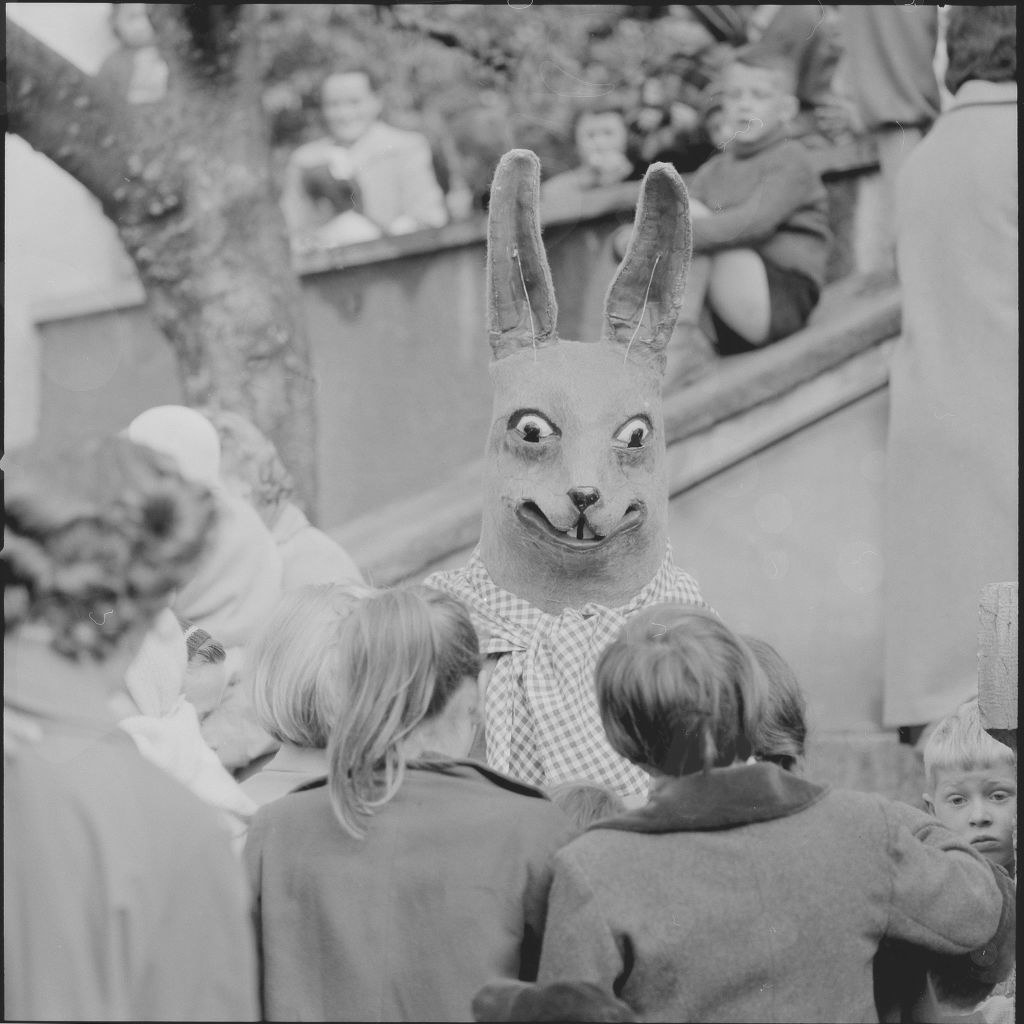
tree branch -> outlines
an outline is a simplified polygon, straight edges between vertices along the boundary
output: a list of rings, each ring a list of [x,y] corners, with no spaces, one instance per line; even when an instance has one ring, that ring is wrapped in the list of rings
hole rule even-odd
[[[6,18],[8,131],[19,136],[77,180],[99,200],[107,217],[122,225],[160,217],[180,206],[180,183],[165,165],[148,167],[139,136],[132,129],[132,113],[126,104],[118,104],[81,70],[15,22]]]

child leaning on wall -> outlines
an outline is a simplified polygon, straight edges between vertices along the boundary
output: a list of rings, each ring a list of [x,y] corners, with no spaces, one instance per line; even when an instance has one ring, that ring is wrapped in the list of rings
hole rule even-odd
[[[788,1020],[875,1020],[871,961],[883,936],[894,936],[937,953],[1002,958],[1012,940],[1013,908],[984,859],[964,840],[925,814],[873,794],[824,788],[768,762],[748,763],[768,684],[749,648],[713,613],[667,603],[636,612],[598,661],[595,683],[602,721],[612,747],[654,776],[648,804],[596,825],[557,852],[538,981],[589,981],[616,993],[643,1020],[772,1020],[783,1006]]]
[[[702,376],[718,355],[749,351],[783,338],[804,327],[819,298],[824,282],[830,237],[825,188],[805,146],[789,135],[789,125],[798,111],[792,65],[783,55],[740,50],[723,73],[721,81],[723,112],[730,129],[720,151],[699,168],[689,186],[694,255],[683,305],[667,351],[666,390]]]

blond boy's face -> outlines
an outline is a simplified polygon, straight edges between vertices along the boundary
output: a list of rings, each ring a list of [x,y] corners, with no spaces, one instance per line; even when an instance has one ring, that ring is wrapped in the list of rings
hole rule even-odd
[[[925,803],[940,822],[965,839],[990,862],[1009,868],[1013,860],[1013,834],[1016,824],[1016,773],[1011,765],[1006,764],[969,770],[936,768],[933,793],[925,795]]]
[[[738,139],[748,142],[758,141],[795,116],[798,106],[797,99],[783,89],[779,74],[770,69],[733,65],[725,74],[723,82],[723,110],[725,118]]]

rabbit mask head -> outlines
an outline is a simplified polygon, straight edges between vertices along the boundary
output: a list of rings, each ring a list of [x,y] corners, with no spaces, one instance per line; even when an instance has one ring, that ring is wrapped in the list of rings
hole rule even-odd
[[[556,334],[557,310],[538,214],[540,163],[530,150],[512,150],[501,159],[495,175],[490,198],[487,270],[489,334],[492,351],[493,415],[486,453],[486,482],[480,553],[493,583],[551,614],[592,601],[612,608],[625,604],[655,576],[666,554],[668,501],[661,395],[666,347],[678,314],[691,255],[691,234],[686,190],[677,172],[668,164],[652,164],[643,180],[630,244],[606,296],[602,338],[585,341],[560,340]]]

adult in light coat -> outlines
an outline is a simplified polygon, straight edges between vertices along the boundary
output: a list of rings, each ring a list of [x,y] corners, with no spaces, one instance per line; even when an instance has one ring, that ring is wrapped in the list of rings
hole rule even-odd
[[[886,569],[885,617],[886,627],[884,721],[888,726],[917,727],[941,718],[977,689],[977,612],[980,589],[988,582],[1017,579],[1018,489],[1018,251],[1016,29],[1013,6],[955,8],[948,23],[946,83],[955,100],[907,160],[898,182],[898,262],[903,291],[903,331],[892,356],[885,519]]]

